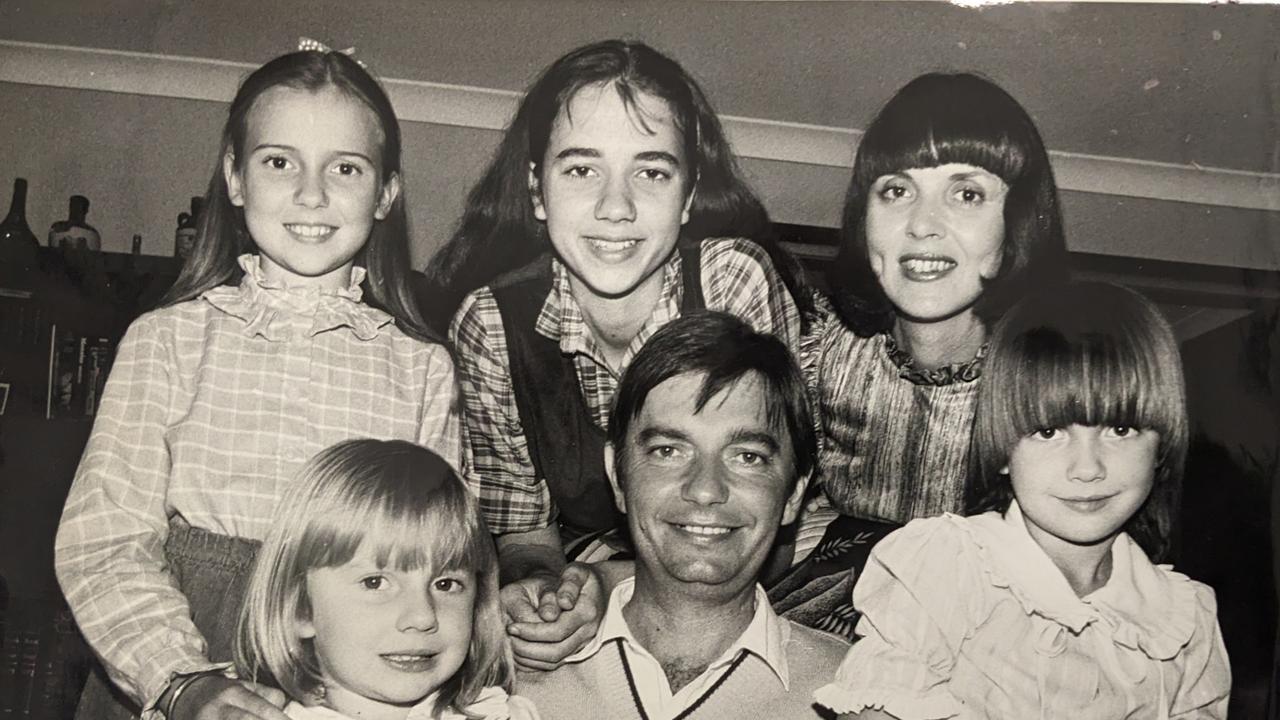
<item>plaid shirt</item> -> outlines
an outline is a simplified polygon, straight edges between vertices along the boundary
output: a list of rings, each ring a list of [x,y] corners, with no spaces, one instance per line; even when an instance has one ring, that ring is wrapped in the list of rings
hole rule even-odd
[[[495,533],[523,532],[547,527],[558,514],[544,478],[538,478],[531,460],[511,381],[507,345],[499,308],[492,292],[486,287],[469,294],[453,320],[449,335],[456,349],[464,412],[463,434],[469,468],[468,479],[477,493],[490,530]],[[553,261],[554,283],[536,322],[536,332],[558,342],[561,352],[574,358],[579,384],[593,421],[601,428],[607,427],[610,408],[621,375],[636,353],[658,329],[679,316],[683,289],[678,253],[663,268],[662,292],[650,315],[628,347],[616,373],[605,359],[570,290],[568,273],[558,261]],[[704,240],[701,255],[701,281],[707,308],[732,313],[749,322],[757,331],[776,334],[793,350],[798,346],[800,323],[797,307],[765,251],[753,242],[739,239]]]
[[[299,467],[316,452],[340,440],[361,437],[410,440],[431,448],[460,468],[460,428],[451,360],[445,348],[412,339],[396,328],[389,315],[359,302],[363,268],[354,270],[351,288],[333,293],[271,287],[262,281],[254,255],[240,259],[247,272],[239,287],[218,287],[193,300],[146,314],[132,324],[121,343],[90,439],[67,500],[56,544],[56,573],[81,629],[116,683],[147,708],[157,700],[172,674],[211,667],[186,601],[166,567],[164,549],[169,518],[178,515],[199,529],[256,540],[265,538],[277,503]]]

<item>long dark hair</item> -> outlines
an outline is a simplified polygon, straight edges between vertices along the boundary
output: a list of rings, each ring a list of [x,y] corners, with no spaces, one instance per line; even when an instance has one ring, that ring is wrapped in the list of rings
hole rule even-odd
[[[827,275],[837,309],[850,328],[863,337],[892,329],[896,312],[870,266],[866,235],[866,210],[871,187],[879,177],[909,169],[964,162],[999,176],[1010,188],[1004,204],[1005,234],[1002,263],[995,278],[987,282],[974,310],[984,322],[991,322],[1029,289],[1064,279],[1066,252],[1057,191],[1045,146],[1030,116],[1013,97],[989,80],[970,73],[944,74],[922,74],[903,87],[879,112],[859,144],[843,212],[839,251]]]
[[[426,271],[427,280],[423,295],[424,311],[435,328],[445,327],[466,294],[485,285],[503,273],[523,265],[551,248],[545,225],[534,216],[528,184],[529,168],[539,173],[555,121],[577,92],[587,87],[611,85],[629,108],[634,108],[637,94],[648,94],[667,102],[681,135],[696,187],[681,242],[699,242],[707,237],[728,236],[754,239],[767,250],[776,268],[795,295],[794,262],[770,239],[768,214],[743,177],[715,113],[698,84],[677,62],[641,42],[611,39],[580,47],[555,60],[530,86],[484,174],[469,193],[464,214],[450,240],[436,253]]]
[[[1151,302],[1134,291],[1105,283],[1073,283],[1039,292],[1014,305],[995,326],[978,396],[971,459],[974,470],[966,494],[966,512],[1005,511],[1014,497],[1009,475],[1002,472],[1017,441],[1038,429],[1063,427],[1073,424],[1092,426],[1126,426],[1158,432],[1160,441],[1154,485],[1145,503],[1124,527],[1156,562],[1164,560],[1172,534],[1188,442],[1184,381],[1176,338],[1166,320]]]
[[[368,107],[374,113],[381,131],[382,182],[401,173],[401,139],[399,125],[388,96],[374,78],[356,62],[342,53],[309,50],[286,54],[268,62],[245,78],[230,106],[212,176],[207,189],[197,242],[176,280],[160,303],[167,306],[191,299],[216,286],[239,282],[243,273],[236,260],[240,254],[258,251],[245,223],[243,209],[231,204],[223,172],[223,157],[232,152],[238,169],[243,161],[249,118],[258,98],[274,87],[287,87],[317,92],[332,86]],[[365,302],[394,316],[399,327],[408,334],[426,340],[439,339],[424,324],[410,289],[408,223],[403,188],[383,220],[375,220],[371,235],[355,260],[368,271],[362,287]]]

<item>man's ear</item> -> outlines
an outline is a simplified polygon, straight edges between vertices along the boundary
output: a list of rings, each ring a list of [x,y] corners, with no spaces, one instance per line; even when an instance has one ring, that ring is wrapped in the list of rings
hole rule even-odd
[[[243,207],[244,203],[242,184],[239,174],[235,167],[235,157],[233,151],[229,150],[223,155],[223,173],[229,199],[233,206]]]
[[[393,172],[383,185],[375,211],[375,218],[379,220],[385,219],[394,203],[401,191],[401,180],[399,174]]]
[[[784,504],[780,525],[787,525],[795,521],[802,506],[808,485],[812,477],[812,471],[796,480],[795,486]]]
[[[625,496],[619,482],[619,475],[616,465],[618,458],[611,443],[607,442],[604,447],[604,459],[605,471],[613,491],[616,505],[620,512],[627,514]]]
[[[528,188],[535,216],[539,220],[545,222],[547,217],[541,192],[541,187],[535,164],[530,161],[528,177]]]

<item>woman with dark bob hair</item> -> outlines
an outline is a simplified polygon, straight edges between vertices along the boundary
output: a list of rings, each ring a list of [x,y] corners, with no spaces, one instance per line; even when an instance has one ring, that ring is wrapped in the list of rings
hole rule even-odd
[[[826,530],[823,557],[840,547],[867,550],[866,541],[914,518],[962,511],[977,388],[990,323],[1029,289],[1062,279],[1066,257],[1057,193],[1045,147],[1030,116],[1010,95],[987,79],[971,74],[931,73],[908,82],[880,111],[860,142],[844,209],[839,252],[827,275],[832,301],[818,300],[814,319],[802,342],[801,360],[822,427],[818,482],[823,496],[811,502],[798,534],[797,557],[804,557]],[[861,535],[864,541],[852,545],[841,541]],[[847,623],[831,629],[852,630]]]
[[[597,561],[628,550],[623,517],[617,510],[603,466],[604,430],[620,376],[649,337],[671,320],[701,308],[726,312],[797,349],[801,318],[790,291],[789,260],[765,240],[767,214],[742,177],[714,111],[693,78],[675,61],[639,41],[607,40],[573,50],[553,62],[529,88],[492,161],[472,191],[456,234],[434,259],[427,273],[437,317],[447,311],[463,401],[468,476],[497,544],[504,585],[524,581],[503,596],[522,602],[505,608],[516,619],[531,609],[523,599],[555,590],[567,559]],[[516,660],[536,668],[549,655],[521,643],[529,638],[514,631]],[[562,627],[581,627],[579,615]]]

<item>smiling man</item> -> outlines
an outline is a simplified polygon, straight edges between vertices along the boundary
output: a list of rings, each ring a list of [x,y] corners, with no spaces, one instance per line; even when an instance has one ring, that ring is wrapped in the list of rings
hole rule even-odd
[[[621,379],[604,460],[619,508],[625,514],[636,552],[635,577],[616,586],[595,639],[554,672],[521,675],[519,692],[535,701],[544,717],[607,718],[819,718],[811,696],[842,658],[848,646],[844,640],[779,619],[756,580],[780,525],[794,520],[815,460],[816,441],[800,373],[784,343],[723,312],[699,312],[677,319],[656,332]]]

